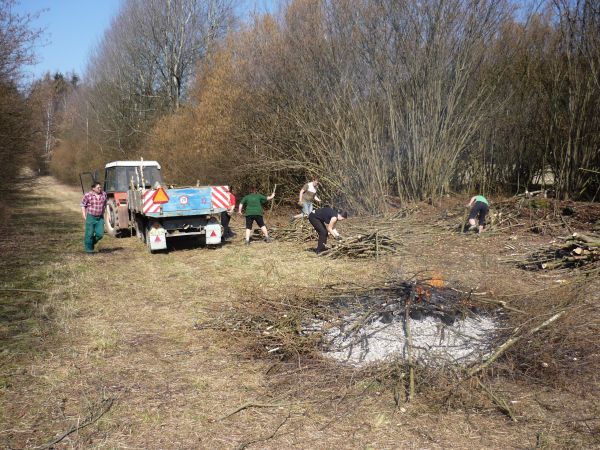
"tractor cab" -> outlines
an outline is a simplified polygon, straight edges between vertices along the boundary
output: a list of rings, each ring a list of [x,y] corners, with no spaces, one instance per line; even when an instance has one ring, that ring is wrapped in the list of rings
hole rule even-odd
[[[129,229],[131,220],[128,205],[128,191],[133,183],[136,188],[143,185],[147,189],[163,183],[160,164],[155,161],[140,161],[115,161],[105,164],[104,190],[108,196],[107,205],[105,211],[105,231],[112,236],[118,237],[123,232]]]
[[[160,170],[161,168],[159,163],[155,161],[115,161],[105,165],[104,190],[107,194],[115,193],[127,193],[130,187],[131,181],[137,186],[144,182],[145,188],[149,188],[163,182]]]

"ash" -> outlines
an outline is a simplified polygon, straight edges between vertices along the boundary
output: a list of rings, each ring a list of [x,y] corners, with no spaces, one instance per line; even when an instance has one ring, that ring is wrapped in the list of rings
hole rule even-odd
[[[380,293],[359,300],[359,308],[350,308],[333,323],[317,319],[303,328],[305,333],[321,333],[323,338],[323,351],[325,356],[355,366],[363,366],[371,363],[410,359],[404,306],[408,298],[412,299],[408,323],[410,330],[412,359],[417,365],[433,367],[453,366],[467,366],[480,360],[490,353],[500,324],[491,317],[465,305],[463,300],[445,289],[414,289],[403,286],[401,291],[396,290],[394,298],[390,298],[388,293]],[[417,296],[414,292],[425,292],[426,295]]]

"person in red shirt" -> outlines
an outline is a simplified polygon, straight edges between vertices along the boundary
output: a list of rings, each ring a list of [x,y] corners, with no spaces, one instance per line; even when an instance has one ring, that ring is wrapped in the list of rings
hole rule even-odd
[[[83,218],[85,222],[84,249],[87,255],[93,255],[95,245],[102,239],[104,231],[104,213],[107,201],[107,194],[103,191],[100,183],[94,182],[91,187],[91,191],[84,195],[81,202],[81,209]]]
[[[226,239],[232,238],[237,234],[232,231],[229,225],[231,217],[235,209],[236,203],[236,198],[233,192],[233,188],[229,186],[229,205],[227,211],[221,212],[221,223],[224,229],[223,237],[224,241]]]

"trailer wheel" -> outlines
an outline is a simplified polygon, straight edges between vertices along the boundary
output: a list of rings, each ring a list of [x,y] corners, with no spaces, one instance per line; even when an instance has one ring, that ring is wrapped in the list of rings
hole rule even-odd
[[[104,224],[106,233],[114,237],[119,237],[119,225],[118,220],[117,207],[113,200],[109,200],[106,206],[104,217]]]

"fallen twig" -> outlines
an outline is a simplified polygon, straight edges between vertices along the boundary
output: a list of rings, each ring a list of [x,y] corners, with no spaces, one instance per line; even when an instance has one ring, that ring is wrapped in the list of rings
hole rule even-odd
[[[288,411],[288,415],[278,425],[273,431],[273,432],[266,436],[261,437],[243,442],[238,445],[237,450],[243,450],[248,446],[255,443],[262,442],[272,439],[283,425],[284,425],[291,416],[291,415]]]
[[[495,352],[491,355],[482,363],[474,367],[467,371],[466,376],[467,379],[487,368],[500,356],[516,343],[524,337],[530,336],[551,324],[557,320],[565,314],[566,310],[562,310],[528,332],[522,335],[518,334],[520,330],[518,328],[509,339],[497,348]]]
[[[415,383],[414,364],[412,350],[412,338],[410,326],[410,304],[413,299],[414,295],[414,290],[411,290],[410,296],[409,300],[405,302],[405,310],[404,321],[406,338],[407,346],[407,352],[409,368],[409,382],[408,401],[410,402],[414,400],[415,392]]]
[[[48,449],[61,441],[71,434],[97,421],[112,407],[114,400],[113,398],[101,400],[99,409],[93,412],[79,424],[71,428],[66,432],[61,435],[50,442],[39,447],[37,447],[39,450]]]
[[[481,388],[486,392],[493,402],[493,403],[497,405],[500,410],[510,418],[513,422],[517,422],[517,420],[509,406],[507,402],[493,393],[493,392],[478,379],[478,383]]]
[[[230,417],[246,409],[251,408],[275,408],[291,406],[307,403],[307,402],[280,403],[269,404],[249,402],[242,405],[233,411],[215,420],[217,421],[221,421]]]

